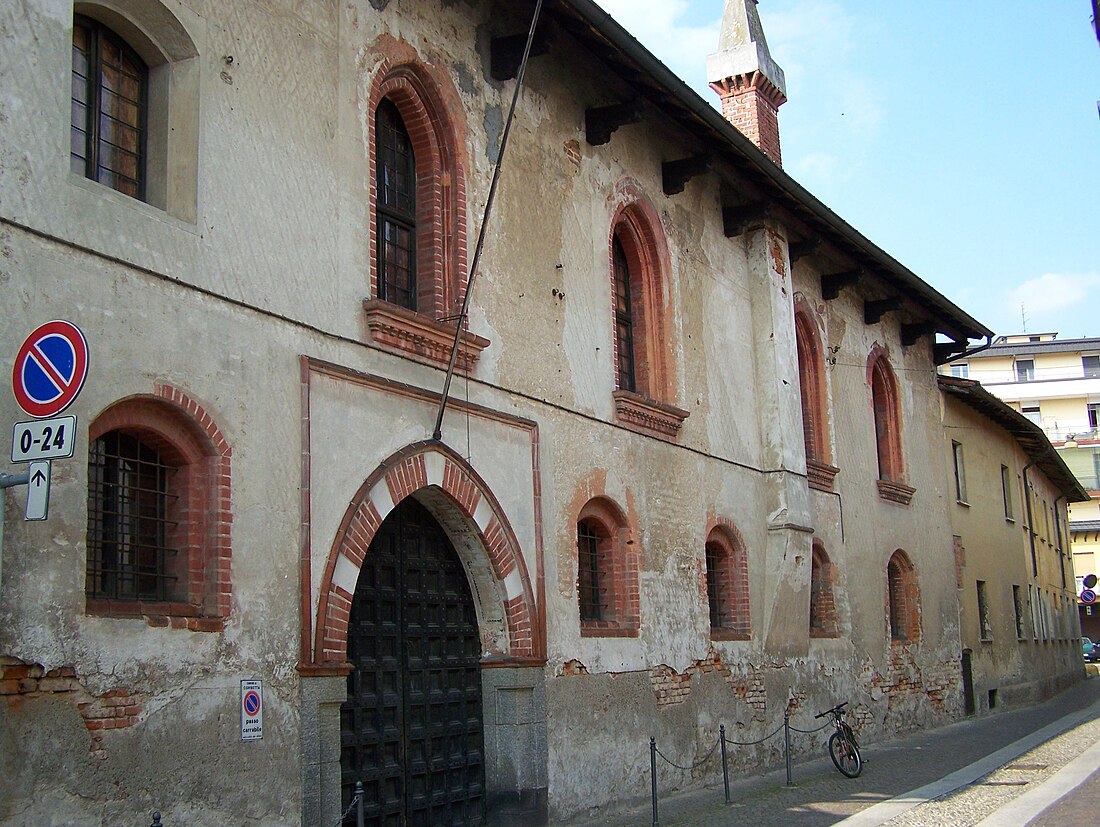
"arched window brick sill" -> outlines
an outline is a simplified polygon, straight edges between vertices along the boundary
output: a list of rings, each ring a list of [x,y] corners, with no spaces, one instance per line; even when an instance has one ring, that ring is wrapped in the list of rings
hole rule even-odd
[[[840,469],[818,460],[808,459],[807,464],[808,487],[830,493],[834,492],[834,480]]]
[[[879,479],[877,483],[880,498],[889,501],[904,505],[909,505],[915,493],[916,489],[895,481]]]
[[[619,638],[638,637],[639,633],[638,628],[606,626],[598,626],[585,624],[581,626],[580,632],[582,638],[595,637],[615,637]]]
[[[613,396],[617,420],[626,427],[650,435],[672,439],[676,438],[689,411],[649,399],[633,392],[622,390],[615,390]]]
[[[85,610],[89,616],[125,619],[143,619],[150,627],[161,628],[168,627],[203,632],[220,632],[224,630],[225,618],[207,616],[202,614],[199,608],[190,604],[169,602],[148,602],[87,598]]]
[[[369,299],[362,302],[372,342],[386,349],[405,354],[438,366],[446,367],[449,361],[455,330],[453,325],[439,322],[417,313],[379,299]],[[456,364],[458,371],[470,372],[476,364],[482,351],[491,344],[491,340],[462,330]]]
[[[714,641],[749,641],[751,637],[750,633],[728,628],[721,628],[711,627],[710,632],[710,639]]]

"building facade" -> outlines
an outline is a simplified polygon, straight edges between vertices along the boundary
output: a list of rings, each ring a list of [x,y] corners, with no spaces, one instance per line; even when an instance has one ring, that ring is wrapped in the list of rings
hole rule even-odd
[[[980,382],[989,390],[1043,429],[1079,482],[1090,494],[1089,500],[1070,504],[1069,517],[1077,595],[1085,594],[1078,604],[1082,632],[1094,639],[1100,638],[1100,603],[1089,602],[1084,583],[1088,575],[1100,575],[1100,559],[1096,555],[1097,527],[1100,523],[1100,344],[1100,338],[1059,339],[1057,333],[1011,335],[998,337],[989,348],[950,363],[946,369],[952,375],[969,377]]]
[[[944,446],[950,461],[954,505],[951,510],[955,534],[957,586],[959,590],[964,705],[968,713],[1034,701],[1081,679],[1076,603],[1067,524],[1067,505],[1088,501],[1088,496],[1040,428],[973,380],[941,376],[939,382],[944,398]]]
[[[0,824],[134,824],[157,808],[169,823],[334,824],[362,782],[371,824],[392,818],[456,824],[559,821],[646,795],[650,736],[683,767],[707,756],[721,723],[747,741],[847,699],[864,739],[880,739],[963,715],[960,629],[950,480],[935,367],[992,333],[846,224],[675,77],[590,0],[546,0],[513,123],[506,129],[535,3],[405,0],[299,3],[282,0],[19,0],[0,11],[6,38],[0,53],[0,242],[9,311],[0,322],[0,340],[11,355],[41,322],[65,318],[82,329],[91,354],[88,382],[66,413],[78,419],[74,458],[54,461],[48,521],[24,522],[20,488],[5,492],[0,599]],[[720,60],[716,87],[781,102],[753,2],[728,3],[725,49],[754,43],[755,61]],[[734,753],[734,770],[749,771],[780,758],[775,741]],[[700,775],[664,767],[662,791],[701,784]],[[482,224],[504,135],[511,134],[493,211]],[[27,419],[12,396],[2,398],[5,421]],[[795,750],[819,750],[813,737],[797,737]]]

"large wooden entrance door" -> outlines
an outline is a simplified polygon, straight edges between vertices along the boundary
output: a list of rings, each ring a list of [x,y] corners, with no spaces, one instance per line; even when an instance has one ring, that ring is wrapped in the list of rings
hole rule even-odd
[[[465,572],[450,542],[430,513],[412,498],[407,498],[390,514],[377,533],[361,569],[352,605],[348,636],[348,656],[355,669],[349,677],[348,699],[341,709],[341,759],[344,806],[350,801],[356,780],[364,782],[367,825],[481,825],[484,820],[484,779],[479,636],[474,606]],[[353,811],[345,824],[355,824]]]

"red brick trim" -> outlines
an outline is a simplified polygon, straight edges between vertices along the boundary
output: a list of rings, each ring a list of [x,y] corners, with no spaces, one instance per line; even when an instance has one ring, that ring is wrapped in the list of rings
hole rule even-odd
[[[710,625],[710,638],[717,641],[746,640],[751,639],[751,618],[749,593],[747,551],[742,534],[733,522],[720,516],[709,526],[704,552],[704,587],[707,592],[708,618],[712,608],[716,608],[719,615],[723,620],[720,626]],[[713,574],[707,570],[706,552],[709,548],[716,568]],[[718,584],[717,594],[712,595],[707,587],[712,577]]]
[[[782,165],[777,109],[786,101],[785,95],[761,72],[754,71],[712,82],[711,87],[720,97],[724,117],[754,143],[778,165]]]
[[[461,307],[467,281],[466,185],[463,158],[465,143],[464,109],[448,72],[422,63],[410,46],[385,35],[372,44],[372,53],[382,56],[373,76],[368,102],[370,209],[370,297],[378,296],[376,196],[375,112],[384,97],[395,104],[410,136],[417,171],[416,232],[417,311],[434,321],[455,316]],[[408,337],[382,338],[381,344],[404,350],[409,341]]]
[[[335,581],[338,566],[353,566],[352,577],[344,575],[347,586],[356,578],[376,533],[389,509],[405,498],[428,487],[440,491],[466,519],[484,551],[494,578],[495,594],[489,595],[474,589],[475,597],[505,617],[508,651],[495,654],[523,658],[544,658],[545,646],[533,590],[521,549],[503,509],[487,484],[467,462],[447,446],[432,441],[409,445],[383,462],[362,485],[349,506],[332,547],[322,580],[315,624],[314,663],[302,667],[333,663],[341,664],[347,661],[347,637],[353,593]],[[434,480],[431,469],[442,465],[441,477]]]
[[[364,300],[363,305],[368,328],[373,342],[383,347],[409,354],[420,360],[442,367],[448,366],[456,330],[453,324],[438,322],[421,314],[378,299]],[[482,351],[491,344],[490,340],[464,330],[459,333],[459,349],[456,361],[457,370],[468,374],[476,364]]]
[[[175,532],[169,543],[178,550],[174,560],[179,587],[175,601],[162,603],[89,599],[86,604],[87,613],[121,617],[144,617],[150,625],[205,631],[220,631],[231,610],[232,586],[231,580],[232,536],[231,463],[232,449],[207,407],[179,389],[161,382],[155,386],[153,395],[128,397],[115,403],[96,418],[88,429],[90,443],[111,431],[123,429],[137,433],[144,442],[156,448],[164,460],[178,467],[172,486],[179,494],[174,509]]]

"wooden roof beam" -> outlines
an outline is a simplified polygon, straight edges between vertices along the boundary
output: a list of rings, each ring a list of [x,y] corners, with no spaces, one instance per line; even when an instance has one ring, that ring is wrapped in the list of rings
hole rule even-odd
[[[710,170],[710,157],[704,153],[700,153],[681,159],[662,163],[662,171],[663,189],[666,196],[670,196],[683,192],[688,181]]]
[[[636,102],[632,101],[585,109],[585,119],[586,139],[589,144],[595,146],[606,144],[610,141],[611,134],[621,126],[639,122],[641,118],[640,108]]]

